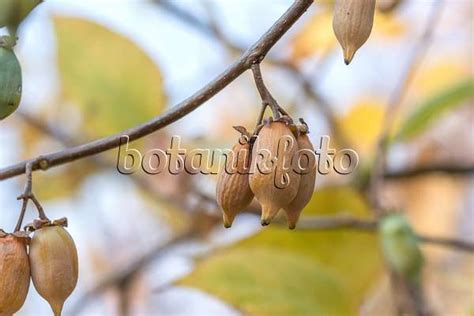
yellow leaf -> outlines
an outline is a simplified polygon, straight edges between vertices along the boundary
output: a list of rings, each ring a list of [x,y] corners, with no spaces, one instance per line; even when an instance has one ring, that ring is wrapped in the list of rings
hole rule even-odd
[[[382,259],[380,255],[376,235],[342,229],[327,231],[292,231],[274,224],[261,232],[199,262],[195,271],[179,282],[184,285],[197,287],[221,298],[240,309],[247,315],[357,315],[359,307],[367,292],[382,270]],[[333,214],[344,211],[360,217],[367,217],[370,213],[364,200],[357,191],[350,188],[332,188],[318,191],[314,194],[303,215],[320,214]]]
[[[63,94],[66,100],[70,101],[80,109],[82,115],[83,129],[91,138],[111,134],[143,122],[159,114],[165,106],[165,97],[162,77],[155,63],[137,46],[129,39],[93,22],[79,18],[65,17],[55,17],[54,22],[57,40],[59,69],[62,81]]]
[[[344,115],[338,119],[339,126],[348,138],[349,142],[353,145],[360,155],[365,155],[372,151],[381,132],[382,128],[384,113],[384,107],[380,101],[372,99],[359,100],[345,115]]]
[[[316,13],[309,19],[303,27],[296,35],[291,42],[292,52],[291,58],[294,62],[317,54],[324,55],[328,53],[335,46],[336,42],[332,27],[332,8],[326,9]]]

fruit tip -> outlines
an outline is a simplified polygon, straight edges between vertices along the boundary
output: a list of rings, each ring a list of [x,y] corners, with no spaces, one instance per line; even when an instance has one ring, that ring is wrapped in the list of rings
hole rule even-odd
[[[343,52],[344,63],[347,65],[349,65],[353,59],[354,56],[356,52],[356,50],[349,48],[345,48]]]
[[[268,219],[261,219],[261,225],[264,226],[268,226],[270,224],[270,220]]]

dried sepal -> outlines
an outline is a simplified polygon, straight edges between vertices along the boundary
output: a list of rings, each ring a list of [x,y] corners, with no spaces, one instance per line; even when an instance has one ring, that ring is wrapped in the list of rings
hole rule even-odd
[[[66,227],[68,226],[68,222],[67,218],[63,217],[64,218],[57,219],[52,221],[48,219],[34,219],[32,223],[27,224],[24,228],[25,231],[29,232],[33,232],[44,227],[53,226],[59,226]]]

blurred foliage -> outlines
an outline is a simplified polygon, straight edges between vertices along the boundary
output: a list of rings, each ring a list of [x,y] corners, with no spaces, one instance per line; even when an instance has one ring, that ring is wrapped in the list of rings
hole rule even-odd
[[[354,102],[354,103],[347,113],[338,118],[338,123],[341,129],[353,148],[362,156],[366,156],[371,153],[382,130],[382,127],[385,109],[382,102],[374,98],[366,98]]]
[[[292,60],[297,61],[311,56],[317,54],[325,55],[333,49],[337,43],[332,30],[332,12],[329,10],[325,10],[314,13],[293,39],[291,44],[292,48]]]
[[[327,231],[290,231],[285,228],[274,225],[264,229],[259,233],[211,256],[198,264],[197,269],[180,283],[205,290],[223,299],[247,313],[253,315],[356,315],[358,308],[366,293],[381,272],[382,266],[376,237],[371,234],[344,229]],[[305,215],[324,214],[333,214],[344,211],[365,218],[371,213],[360,195],[352,188],[342,188],[323,189],[315,193],[305,210]]]
[[[144,122],[161,113],[166,103],[162,77],[157,66],[143,50],[127,38],[93,22],[77,18],[55,16],[54,22],[57,39],[59,74],[61,78],[63,101],[69,101],[81,111],[81,129],[88,138],[79,141],[112,134]],[[85,178],[97,170],[90,162],[83,161],[67,165],[58,172],[50,172],[38,178],[37,193],[42,199],[61,198],[74,193]],[[23,134],[24,141],[31,145],[41,143],[44,137],[40,137],[37,130],[25,130]],[[47,113],[40,113],[41,117]],[[51,112],[49,108],[44,109]],[[31,152],[26,153],[31,156]]]
[[[402,124],[396,138],[402,140],[406,140],[418,135],[423,131],[430,126],[448,110],[453,109],[457,106],[465,103],[463,102],[471,98],[471,106],[472,104],[472,98],[474,95],[474,78],[469,78],[469,79],[461,81],[446,89],[439,91],[435,94],[420,104],[415,106],[415,109]]]
[[[93,22],[77,18],[55,16],[54,22],[58,44],[58,59],[64,98],[71,101],[78,106],[83,117],[83,130],[91,136],[101,136],[108,135],[144,122],[159,114],[165,106],[166,100],[163,88],[163,80],[159,70],[154,62],[135,44],[127,38]]]

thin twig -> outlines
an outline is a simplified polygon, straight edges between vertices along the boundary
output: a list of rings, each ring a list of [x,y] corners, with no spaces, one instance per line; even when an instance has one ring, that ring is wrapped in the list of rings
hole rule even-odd
[[[33,162],[28,162],[25,167],[26,181],[23,193],[17,197],[17,200],[23,200],[22,205],[17,223],[14,231],[16,232],[20,230],[23,222],[29,199],[34,203],[36,208],[38,212],[39,218],[45,220],[49,220],[46,215],[43,208],[38,200],[35,196],[32,191],[32,170]]]
[[[280,119],[280,107],[275,99],[271,94],[265,85],[263,79],[261,72],[259,63],[256,63],[251,66],[251,68],[256,86],[262,101],[262,106],[268,106],[272,109],[273,115],[275,119]]]
[[[76,146],[84,141],[68,135],[62,130],[51,126],[45,122],[23,111],[17,111],[17,116],[42,133],[58,142],[65,147],[70,146]],[[183,200],[177,200],[168,195],[163,194],[162,192],[158,190],[143,177],[135,173],[127,176],[137,187],[145,192],[151,197],[170,204],[176,204],[179,208],[177,209],[186,208],[183,204]],[[104,168],[116,168],[116,163],[113,162],[104,157],[99,156],[95,156],[90,159],[97,167]]]
[[[428,50],[437,24],[442,13],[443,1],[441,0],[434,3],[422,35],[420,39],[416,42],[406,67],[402,74],[397,86],[390,97],[384,117],[384,129],[377,142],[376,155],[369,186],[369,198],[377,216],[382,215],[382,211],[379,193],[383,186],[383,176],[385,168],[388,148],[388,139],[394,120],[396,112],[401,105],[410,84],[413,78]]]
[[[337,122],[336,116],[330,105],[330,102],[326,98],[313,88],[314,80],[304,75],[296,66],[289,62],[266,57],[267,64],[286,70],[300,85],[307,97],[312,100],[328,123],[330,129],[333,136],[339,145],[343,147],[348,145],[349,143]],[[216,40],[221,43],[232,52],[241,52],[245,50],[240,46],[235,44],[230,40],[216,27],[214,22],[206,23],[193,15],[175,5],[172,1],[155,1],[162,9],[174,16],[184,23],[189,25],[203,34]],[[322,62],[327,62],[326,57]]]
[[[456,176],[467,176],[469,177],[474,175],[474,165],[462,165],[440,164],[431,164],[433,165],[419,166],[400,170],[392,171],[385,171],[383,178],[393,180],[410,178],[427,175],[428,174],[439,173],[451,175]]]
[[[347,215],[335,215],[331,216],[306,216],[301,219],[297,226],[297,230],[325,230],[346,228],[359,230],[372,232],[376,230],[377,226],[377,222],[373,220],[357,218],[353,216]]]
[[[107,137],[82,145],[32,159],[4,168],[0,170],[0,180],[7,179],[25,173],[25,167],[28,162],[32,162],[32,170],[46,169],[98,154],[120,146],[122,137],[126,135],[132,141],[148,135],[171,124],[185,116],[200,106],[227,86],[247,70],[254,64],[263,60],[268,52],[276,43],[304,13],[314,1],[310,0],[296,0],[291,6],[260,39],[245,52],[239,59],[226,70],[205,86],[190,97],[157,117],[145,123]]]
[[[298,224],[297,230],[327,230],[344,228],[345,229],[351,229],[369,232],[377,232],[377,221],[370,219],[364,219],[345,214],[342,215],[318,216],[307,216],[302,218]],[[420,242],[439,246],[472,253],[474,252],[474,243],[457,239],[433,236],[428,236],[420,234],[416,234],[416,235]]]

